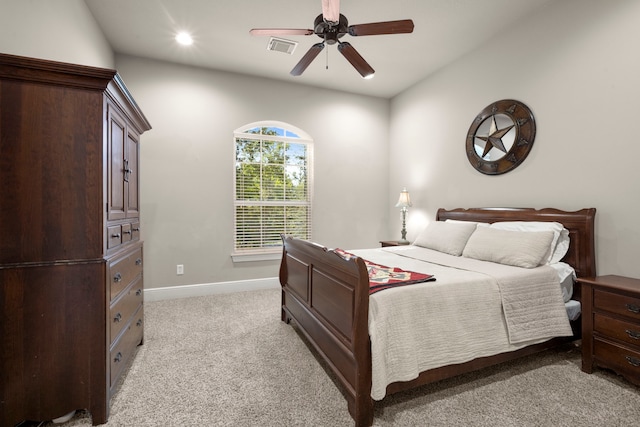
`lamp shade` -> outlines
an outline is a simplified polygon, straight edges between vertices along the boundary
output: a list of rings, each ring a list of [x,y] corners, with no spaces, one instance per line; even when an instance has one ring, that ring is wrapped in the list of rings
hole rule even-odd
[[[395,207],[399,207],[403,208],[410,207],[412,206],[409,193],[406,188],[403,188],[403,189],[400,194],[398,201]]]

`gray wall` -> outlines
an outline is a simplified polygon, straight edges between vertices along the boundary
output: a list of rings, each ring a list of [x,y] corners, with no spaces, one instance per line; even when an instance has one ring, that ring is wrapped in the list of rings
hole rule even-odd
[[[392,100],[391,131],[390,190],[405,185],[409,186],[414,203],[409,220],[409,237],[414,237],[434,215],[438,207],[510,206],[542,208],[551,207],[575,210],[585,207],[597,207],[596,222],[597,269],[599,274],[619,274],[640,277],[640,223],[637,218],[640,207],[640,146],[638,139],[640,55],[635,51],[640,37],[640,0],[564,0],[551,4],[474,52],[442,70]],[[537,124],[537,135],[531,152],[523,164],[505,175],[487,176],[476,172],[468,162],[465,152],[465,137],[474,117],[491,102],[508,98],[520,100],[532,108]]]
[[[112,50],[83,0],[0,0],[0,53],[32,57],[106,68],[115,68],[114,55]]]

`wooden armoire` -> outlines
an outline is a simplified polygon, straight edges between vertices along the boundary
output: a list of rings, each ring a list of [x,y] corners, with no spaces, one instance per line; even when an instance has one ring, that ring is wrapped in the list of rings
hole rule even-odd
[[[0,54],[0,426],[13,426],[24,420],[41,421],[54,419],[77,409],[88,409],[94,425],[105,423],[108,417],[110,400],[122,375],[143,339],[143,248],[140,236],[139,196],[139,153],[140,135],[151,128],[117,73],[113,70]]]

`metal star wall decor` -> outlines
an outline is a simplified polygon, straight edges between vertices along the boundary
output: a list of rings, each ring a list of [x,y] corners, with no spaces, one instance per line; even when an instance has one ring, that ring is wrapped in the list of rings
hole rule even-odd
[[[486,107],[474,120],[467,134],[466,145],[467,156],[472,166],[481,173],[492,175],[503,174],[513,169],[523,162],[530,151],[535,138],[536,126],[532,112],[526,105],[518,101],[506,99],[496,102]]]

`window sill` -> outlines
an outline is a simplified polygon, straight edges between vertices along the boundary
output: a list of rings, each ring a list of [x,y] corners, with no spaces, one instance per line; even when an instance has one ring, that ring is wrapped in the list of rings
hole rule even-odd
[[[282,256],[282,252],[280,250],[279,252],[269,253],[260,253],[246,254],[232,253],[231,256],[234,263],[243,262],[268,261],[281,260]]]

